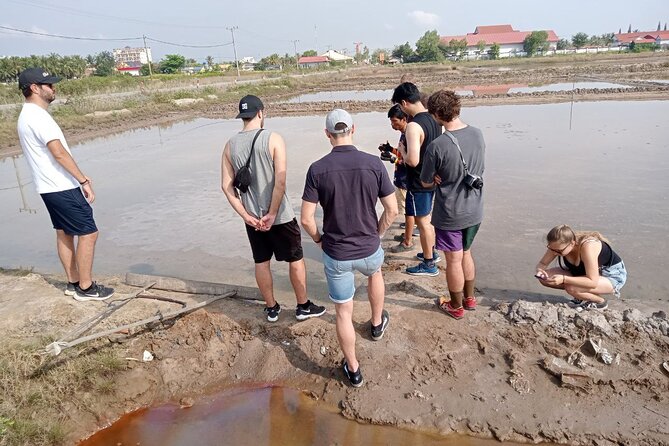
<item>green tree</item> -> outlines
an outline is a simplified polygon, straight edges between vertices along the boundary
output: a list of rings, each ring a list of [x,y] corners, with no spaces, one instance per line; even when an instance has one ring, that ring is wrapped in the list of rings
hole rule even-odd
[[[534,31],[524,38],[523,47],[527,57],[531,57],[538,52],[542,52],[548,49],[548,35],[546,31]]]
[[[211,68],[214,66],[214,58],[211,56],[206,56],[205,61],[206,65]]]
[[[500,45],[495,42],[491,46],[488,52],[489,57],[494,60],[499,59],[500,53]]]
[[[168,54],[161,60],[160,65],[160,70],[162,73],[171,74],[176,73],[180,70],[185,67],[186,61],[185,57],[178,54]]]
[[[96,76],[109,76],[114,75],[115,71],[115,63],[114,58],[111,52],[107,51],[103,51],[95,55],[94,59],[95,73]]]
[[[605,46],[612,46],[615,41],[615,34],[613,33],[605,33],[600,36],[600,38],[602,42]]]
[[[572,45],[576,48],[581,48],[585,46],[587,44],[589,36],[586,33],[580,32],[574,35],[573,34],[571,41],[572,41]]]
[[[253,69],[263,71],[267,69],[268,67],[273,66],[281,66],[281,57],[276,53],[275,53],[261,59],[256,65]]]
[[[410,62],[415,58],[415,53],[410,44],[407,41],[406,43],[395,47],[392,52],[392,57],[398,58],[403,62]]]
[[[371,53],[370,58],[371,63],[376,64],[381,62],[380,59],[380,55],[384,53],[384,61],[388,62],[387,61],[388,56],[386,56],[390,53],[386,49],[378,48],[380,49],[376,49]]]
[[[479,56],[484,54],[486,43],[484,40],[479,40],[481,41],[477,42],[477,48],[478,54]]]
[[[159,65],[155,63],[151,62],[151,70],[149,70],[149,64],[144,64],[140,69],[140,75],[145,76],[149,76],[152,72],[153,74],[161,72],[160,71],[160,65]]]
[[[440,43],[439,48],[443,55],[447,57],[447,58],[459,60],[463,57],[467,50],[467,43],[465,39],[455,40],[457,39],[453,39],[446,44]]]
[[[428,31],[416,42],[416,53],[419,61],[424,62],[435,62],[442,61],[444,57],[439,45],[440,43],[440,38],[436,30]]]
[[[301,56],[303,57],[316,56],[317,56],[317,51],[315,50],[308,50],[304,52],[303,52]]]
[[[563,39],[559,39],[556,45],[556,49],[559,50],[566,50],[569,46],[569,42],[567,39],[561,38]]]

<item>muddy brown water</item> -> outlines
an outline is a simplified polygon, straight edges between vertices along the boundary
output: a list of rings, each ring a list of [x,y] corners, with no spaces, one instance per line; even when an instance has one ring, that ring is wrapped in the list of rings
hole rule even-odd
[[[195,402],[191,408],[182,409],[174,404],[143,410],[127,415],[113,425],[80,442],[78,446],[141,445],[181,446],[185,444],[202,445],[244,445],[301,446],[340,445],[397,446],[409,445],[420,446],[487,446],[512,444],[460,436],[444,437],[386,426],[363,424],[340,417],[336,410],[318,403],[296,390],[280,387],[231,389]]]
[[[555,224],[569,223],[578,228],[596,228],[609,237],[626,262],[630,277],[622,295],[641,305],[648,296],[667,302],[667,283],[662,279],[667,268],[669,205],[669,131],[666,126],[669,101],[610,102],[574,103],[570,129],[570,103],[463,108],[463,120],[482,129],[487,143],[485,182],[485,218],[473,250],[477,263],[477,284],[487,296],[551,293],[537,284],[532,269],[544,251],[544,233]],[[121,274],[128,271],[254,286],[253,264],[241,219],[232,211],[220,189],[220,154],[226,139],[240,128],[239,121],[199,119],[167,127],[142,129],[91,141],[73,148],[73,153],[85,173],[93,178],[96,193],[95,214],[100,230],[94,269],[99,274]],[[24,157],[0,159],[0,228],[0,267],[31,267],[40,272],[61,273],[49,217],[39,196],[35,192]],[[305,174],[310,163],[326,154],[330,148],[323,132],[324,116],[268,118],[265,126],[284,135],[288,150],[288,193],[295,211],[299,210]],[[397,140],[398,134],[390,128],[384,112],[354,114],[356,127],[355,142],[362,149],[376,154],[378,143]],[[319,252],[306,236],[305,245],[310,293],[315,300],[328,303]],[[275,285],[279,299],[292,300],[285,265],[277,265]]]

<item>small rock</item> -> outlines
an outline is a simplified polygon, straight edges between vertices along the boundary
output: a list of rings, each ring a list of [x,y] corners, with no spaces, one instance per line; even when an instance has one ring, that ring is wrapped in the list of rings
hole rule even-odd
[[[320,354],[324,356],[325,356],[327,352],[327,348],[325,346],[321,346],[320,349]]]
[[[623,319],[624,321],[633,322],[638,322],[642,320],[643,319],[643,315],[642,314],[638,309],[634,308],[635,309],[628,309],[623,312]]]
[[[179,403],[181,409],[193,407],[194,401],[193,399],[188,397],[185,397],[181,399]]]
[[[652,314],[653,317],[659,319],[666,320],[668,319],[667,314],[665,311],[659,311]]]

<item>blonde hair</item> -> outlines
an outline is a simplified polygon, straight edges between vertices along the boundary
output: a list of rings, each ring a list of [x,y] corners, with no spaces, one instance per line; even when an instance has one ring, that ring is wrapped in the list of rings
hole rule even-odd
[[[556,226],[549,231],[546,237],[548,243],[558,242],[563,243],[570,243],[575,240],[578,245],[579,245],[588,239],[595,239],[610,244],[609,240],[605,238],[602,234],[596,231],[574,231],[569,225],[564,224]]]

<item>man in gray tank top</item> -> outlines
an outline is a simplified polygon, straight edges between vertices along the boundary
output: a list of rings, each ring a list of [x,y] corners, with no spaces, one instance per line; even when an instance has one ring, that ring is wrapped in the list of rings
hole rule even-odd
[[[273,294],[273,282],[270,264],[273,255],[277,261],[288,261],[290,278],[297,300],[296,319],[303,320],[325,314],[325,307],[314,305],[307,297],[305,264],[303,258],[300,229],[295,218],[295,214],[286,194],[286,150],[283,138],[277,133],[264,131],[265,112],[263,102],[257,96],[247,95],[240,100],[238,118],[243,119],[243,129],[229,140],[224,149],[222,159],[222,189],[232,207],[244,221],[254,260],[256,281],[266,304],[265,311],[269,322],[276,322],[281,309]],[[245,192],[236,189],[233,182],[239,170],[248,164],[251,174],[251,183]]]

